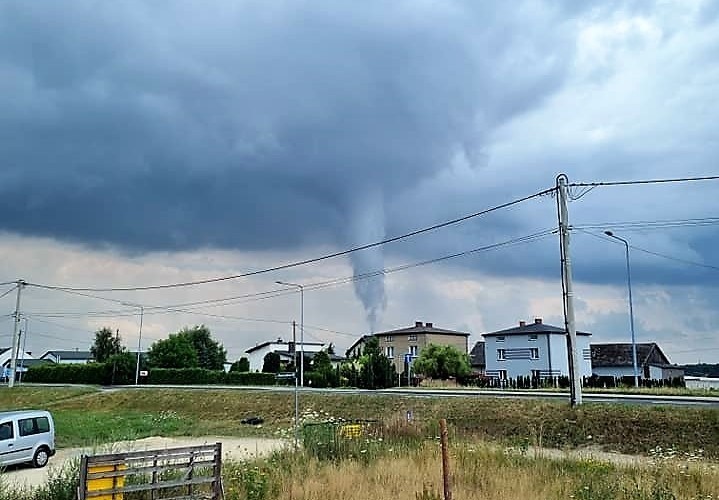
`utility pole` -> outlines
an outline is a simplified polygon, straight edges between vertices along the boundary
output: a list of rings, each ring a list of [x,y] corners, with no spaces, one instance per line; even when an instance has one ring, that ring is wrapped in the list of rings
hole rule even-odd
[[[294,442],[295,450],[297,452],[299,441],[299,408],[298,385],[297,355],[296,342],[296,321],[293,320],[292,324],[293,340],[293,348],[294,382],[294,396],[295,412],[294,433],[295,444]]]
[[[24,363],[25,359],[24,357],[26,352],[26,345],[28,333],[28,320],[27,316],[23,318],[25,325],[23,333],[22,342],[22,348],[20,352],[20,359],[21,371],[20,371],[18,383],[22,383],[22,375],[26,368]]]
[[[560,246],[562,270],[563,299],[565,322],[565,330],[567,334],[568,361],[570,380],[571,405],[577,406],[582,404],[582,382],[579,361],[575,319],[571,261],[570,251],[569,219],[567,206],[568,196],[568,188],[567,184],[568,178],[565,174],[559,174],[557,178],[557,188]]]
[[[17,350],[19,346],[19,329],[20,317],[21,295],[22,290],[25,285],[24,280],[17,280],[17,291],[16,306],[14,314],[14,320],[13,343],[12,347],[10,371],[8,382],[8,387],[10,388],[14,387],[17,365]]]
[[[136,363],[135,385],[139,384],[140,363],[141,355],[141,350],[142,332],[144,312],[144,306],[140,305],[140,319],[139,330],[138,345],[138,349]]]

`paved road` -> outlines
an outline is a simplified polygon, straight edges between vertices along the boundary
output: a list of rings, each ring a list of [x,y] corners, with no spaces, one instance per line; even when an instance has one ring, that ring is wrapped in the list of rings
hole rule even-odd
[[[320,389],[304,387],[300,389],[300,393],[315,393],[355,395],[385,395],[419,397],[475,397],[500,398],[542,399],[564,401],[569,401],[569,393],[552,391],[510,391],[467,389],[440,389],[396,388],[380,390],[352,389],[348,388]],[[719,397],[675,396],[634,394],[598,393],[583,393],[584,401],[588,403],[611,403],[657,405],[689,406],[719,408]],[[254,390],[276,392],[294,392],[294,386],[243,386],[221,385],[154,385],[152,386],[120,386],[104,389],[108,390],[133,390],[139,388],[158,388],[196,390],[218,389],[237,390]]]

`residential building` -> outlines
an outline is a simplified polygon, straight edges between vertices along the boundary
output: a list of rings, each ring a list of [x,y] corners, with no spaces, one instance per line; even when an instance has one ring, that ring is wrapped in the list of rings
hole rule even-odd
[[[599,376],[612,376],[618,378],[634,376],[633,361],[633,351],[631,343],[603,343],[601,344],[591,344],[591,352],[592,374]],[[684,370],[677,365],[671,363],[657,343],[636,343],[638,375],[644,379],[665,380],[684,377]]]
[[[0,366],[4,368],[10,366],[10,362],[12,358],[12,347],[0,347]],[[23,359],[28,360],[35,359],[31,352],[26,351],[24,357],[21,351],[18,356],[16,365],[19,366],[20,364],[20,360]]]
[[[470,361],[470,365],[473,373],[480,375],[484,375],[486,370],[485,345],[485,341],[477,341],[474,345],[469,354]]]
[[[6,348],[0,348],[0,367],[9,369],[11,364],[12,352],[12,348],[8,347]],[[31,365],[35,360],[31,352],[25,352],[24,355],[20,352],[16,362],[17,371],[21,371],[21,366],[23,365],[27,367]]]
[[[353,344],[346,352],[346,356],[350,358],[360,355],[368,338],[375,337],[379,340],[380,349],[393,363],[398,373],[405,372],[405,356],[409,355],[410,359],[415,359],[420,355],[423,348],[430,344],[454,346],[463,353],[467,353],[469,333],[437,328],[431,323],[424,323],[418,320],[413,327],[406,328],[376,333],[372,335],[364,335]]]
[[[261,371],[264,363],[264,359],[267,354],[271,352],[277,352],[282,359],[291,361],[293,357],[291,353],[296,351],[298,352],[302,350],[302,345],[304,345],[305,358],[311,358],[308,353],[313,355],[318,352],[326,348],[326,343],[306,342],[304,344],[287,342],[280,338],[275,341],[264,342],[246,350],[245,352],[250,363],[250,371]]]
[[[48,351],[39,358],[48,360],[54,363],[63,364],[86,364],[95,361],[90,351],[82,351],[78,349],[74,350],[54,350]]]
[[[529,376],[543,378],[569,375],[568,347],[565,329],[543,323],[542,318],[535,318],[533,322],[520,321],[518,326],[484,334],[485,346],[486,376],[504,379]],[[591,363],[589,343],[590,332],[577,332],[580,376],[591,376]]]

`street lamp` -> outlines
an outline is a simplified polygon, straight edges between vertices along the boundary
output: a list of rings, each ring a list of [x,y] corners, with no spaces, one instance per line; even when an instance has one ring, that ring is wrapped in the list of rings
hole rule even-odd
[[[135,385],[139,385],[140,364],[141,352],[142,329],[143,325],[144,310],[144,306],[132,303],[121,302],[122,304],[130,307],[139,307],[140,311],[139,335],[138,340],[138,346],[137,353],[136,364]]]
[[[632,294],[631,279],[630,264],[629,245],[628,241],[623,238],[617,236],[611,231],[605,231],[604,234],[623,243],[625,247],[626,264],[629,307],[630,323],[632,346],[632,355],[633,363],[634,383],[635,387],[639,388],[639,378],[637,362],[637,350],[636,346],[634,322]]]
[[[281,285],[295,287],[299,288],[300,292],[301,311],[300,322],[300,340],[301,346],[300,350],[301,354],[300,365],[300,386],[303,387],[304,385],[304,285],[289,282],[277,281],[274,283]]]

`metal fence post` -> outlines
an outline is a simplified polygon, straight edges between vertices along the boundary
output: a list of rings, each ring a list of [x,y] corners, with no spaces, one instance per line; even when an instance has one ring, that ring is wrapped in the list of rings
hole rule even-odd
[[[222,443],[218,441],[215,445],[215,458],[214,471],[213,469],[215,480],[213,490],[213,500],[219,500],[223,498],[222,481],[221,473],[222,451]]]

